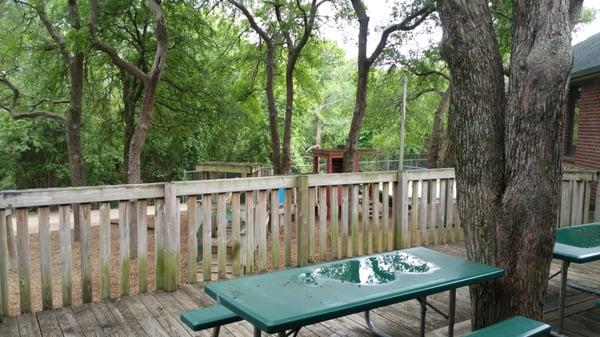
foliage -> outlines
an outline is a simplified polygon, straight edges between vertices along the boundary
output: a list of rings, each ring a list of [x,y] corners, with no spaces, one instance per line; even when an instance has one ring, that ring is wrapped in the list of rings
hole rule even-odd
[[[164,2],[170,45],[165,72],[162,77],[153,120],[142,155],[142,180],[147,182],[182,179],[182,173],[201,161],[245,161],[270,166],[269,125],[264,90],[264,47],[248,30],[247,23],[232,13],[231,8],[212,1],[199,2],[179,0]],[[296,95],[291,143],[292,161],[295,165],[308,165],[311,159],[310,151],[316,144],[316,133],[320,130],[322,147],[335,147],[346,142],[354,105],[356,81],[356,61],[349,58],[336,44],[323,38],[324,20],[353,21],[347,2],[340,2],[317,25],[318,30],[302,52],[295,74]],[[367,110],[359,145],[385,152],[397,152],[399,142],[399,118],[403,77],[408,77],[407,139],[407,153],[424,153],[441,91],[446,89],[447,81],[439,76],[417,76],[411,70],[434,69],[445,72],[435,47],[409,55],[399,52],[400,40],[392,39],[383,59],[371,70]],[[65,24],[58,25],[68,46],[76,46],[86,54],[82,134],[84,160],[88,185],[121,183],[125,130],[123,87],[126,83],[123,76],[107,57],[91,48],[87,23],[82,21],[82,30],[76,33]],[[0,1],[0,72],[16,83],[22,92],[21,100],[25,107],[42,98],[68,99],[68,72],[45,29],[29,7],[13,1]],[[68,185],[69,177],[64,131],[58,122],[46,119],[12,120],[7,112],[0,110],[0,188],[24,188]],[[99,34],[126,59],[143,67],[151,67],[155,42],[151,29],[153,18],[142,1],[100,0]],[[285,52],[280,47],[277,56],[275,86],[281,129],[285,107]],[[510,46],[501,39],[510,35],[509,5],[500,1],[497,9],[496,22],[500,44]],[[52,22],[66,22],[67,6],[64,0],[49,0],[46,5]],[[89,1],[79,1],[80,15],[85,22],[89,12]],[[289,16],[283,25],[293,33],[297,33],[296,20]],[[4,87],[0,87],[0,104],[7,104],[11,93]],[[390,21],[405,7],[395,5],[390,11]],[[590,22],[596,13],[585,10],[582,22]],[[67,106],[53,106],[56,113],[65,114]],[[139,98],[135,103],[137,114],[141,104]],[[427,29],[434,29],[436,17]]]

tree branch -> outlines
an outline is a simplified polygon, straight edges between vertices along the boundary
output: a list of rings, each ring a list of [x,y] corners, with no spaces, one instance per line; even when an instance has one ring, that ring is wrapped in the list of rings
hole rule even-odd
[[[98,0],[92,0],[91,3],[89,26],[92,42],[92,46],[96,49],[105,53],[118,68],[137,78],[138,79],[143,82],[147,82],[149,79],[148,75],[134,65],[125,60],[119,56],[116,50],[107,44],[99,40],[97,34],[97,26],[98,4]]]
[[[408,15],[402,22],[389,26],[383,30],[381,37],[378,44],[372,54],[368,57],[367,62],[370,67],[382,52],[386,45],[389,37],[393,32],[400,31],[409,31],[414,29],[420,25],[436,8],[430,4],[426,4],[426,5]]]
[[[64,64],[68,67],[71,59],[70,54],[67,50],[64,38],[56,29],[50,20],[47,14],[45,6],[45,1],[41,1],[36,5],[30,3],[26,1],[19,0],[15,0],[15,4],[20,4],[31,8],[35,11],[42,22],[47,31],[56,45],[63,59]]]
[[[40,117],[44,117],[56,120],[66,124],[67,118],[64,116],[58,114],[43,110],[39,110],[26,113],[20,113],[16,112],[18,98],[20,97],[20,92],[18,88],[3,75],[0,78],[0,83],[4,84],[7,87],[12,91],[12,95],[11,102],[9,106],[0,105],[0,107],[10,113],[11,117],[16,120],[19,119],[24,119]],[[41,101],[64,102],[60,100],[52,100],[44,99]],[[36,107],[43,102],[41,102],[33,106]]]
[[[583,4],[583,0],[570,0],[569,7],[569,15],[570,27],[572,31],[573,29],[577,23],[578,23]]]
[[[228,2],[238,8],[246,17],[248,21],[253,29],[267,44],[269,48],[273,48],[273,42],[272,38],[268,35],[266,31],[259,26],[254,17],[250,12],[247,7],[244,6],[241,2],[234,0],[228,0]]]

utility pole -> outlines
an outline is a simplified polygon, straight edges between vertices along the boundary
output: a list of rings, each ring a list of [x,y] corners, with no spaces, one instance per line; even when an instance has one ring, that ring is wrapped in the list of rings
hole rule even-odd
[[[398,165],[399,170],[404,170],[404,153],[405,133],[406,111],[407,88],[407,79],[405,76],[402,81],[403,85],[403,96],[402,109],[400,119],[401,117],[400,134],[400,148],[399,163],[399,167]]]

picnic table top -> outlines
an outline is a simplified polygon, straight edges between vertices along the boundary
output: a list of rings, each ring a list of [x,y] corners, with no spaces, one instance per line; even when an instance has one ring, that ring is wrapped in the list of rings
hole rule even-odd
[[[241,317],[267,333],[279,332],[367,310],[481,282],[503,276],[503,271],[499,268],[468,261],[462,258],[451,256],[425,248],[420,247],[403,250],[279,271],[248,277],[212,283],[205,286],[205,292]]]
[[[553,256],[562,260],[577,263],[583,263],[600,260],[600,223],[587,224],[562,228],[558,229],[556,233],[556,239]]]

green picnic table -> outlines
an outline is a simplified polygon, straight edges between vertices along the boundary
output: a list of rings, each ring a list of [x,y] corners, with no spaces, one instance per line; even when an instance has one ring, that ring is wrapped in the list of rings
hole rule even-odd
[[[568,282],[568,269],[571,263],[575,263],[580,264],[600,260],[600,223],[587,224],[562,228],[557,230],[553,254],[554,258],[562,260],[561,275],[561,286],[559,296],[559,314],[558,335],[562,335],[564,328],[565,305],[566,297],[566,289],[567,285],[580,290],[600,295],[598,290],[582,285]]]
[[[424,248],[414,248],[279,271],[248,277],[212,283],[205,286],[205,292],[234,313],[255,326],[254,336],[261,336],[261,332],[275,333],[286,337],[288,329],[296,332],[304,326],[364,311],[368,327],[378,336],[386,336],[370,323],[369,310],[417,298],[421,304],[421,337],[425,331],[425,317],[428,306],[448,319],[449,329],[449,336],[453,336],[455,312],[456,289],[462,287],[482,282],[504,276],[501,269],[470,261]],[[426,296],[449,290],[449,312],[445,313],[426,302]]]

